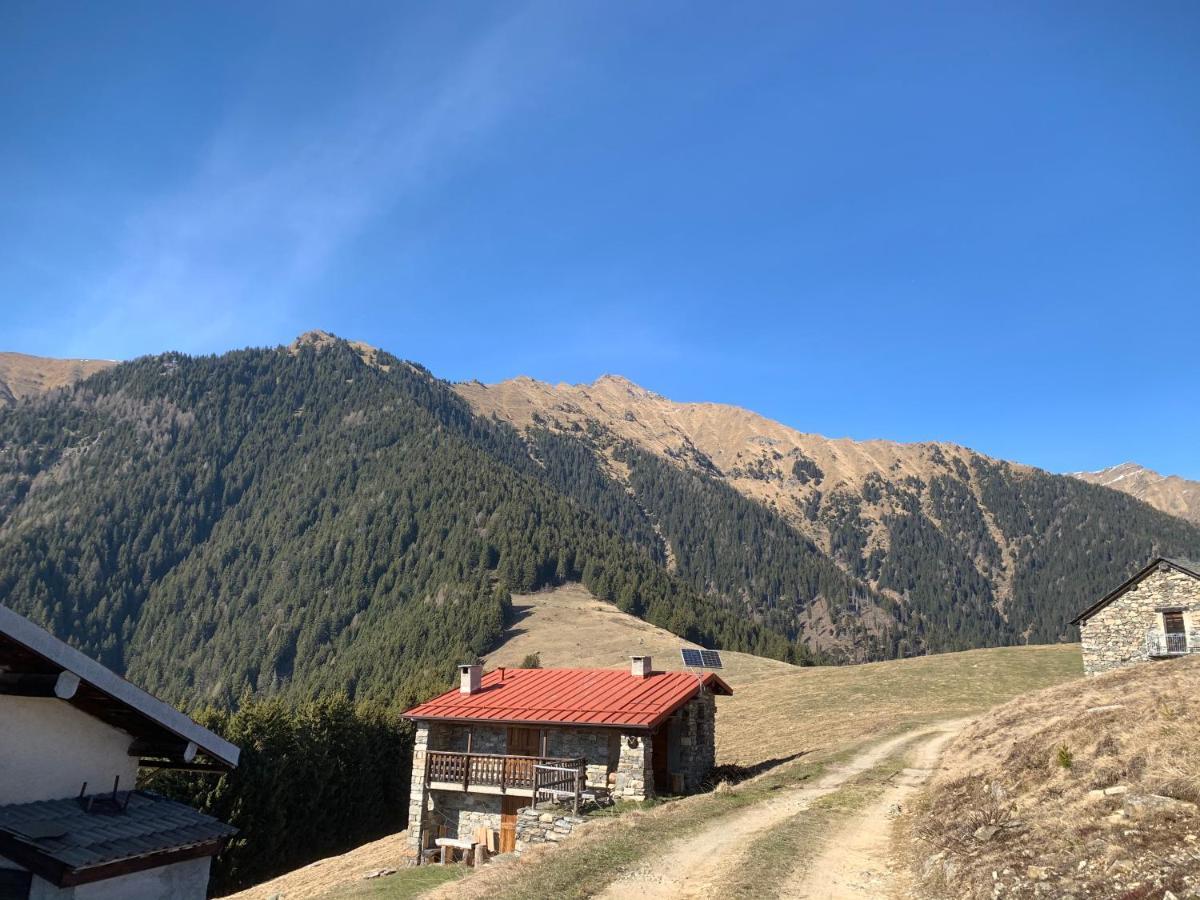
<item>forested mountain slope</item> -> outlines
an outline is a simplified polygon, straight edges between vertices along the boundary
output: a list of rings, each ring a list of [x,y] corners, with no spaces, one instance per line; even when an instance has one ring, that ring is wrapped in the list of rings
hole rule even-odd
[[[725,418],[683,409],[672,423],[655,419],[649,406],[570,400],[517,417],[480,385],[454,387],[380,350],[311,332],[289,347],[240,351],[213,358],[166,354],[121,364],[72,386],[0,409],[0,598],[167,699],[235,704],[246,691],[314,696],[337,690],[400,703],[442,688],[455,663],[493,647],[510,616],[510,594],[576,581],[621,609],[696,642],[792,661],[848,661],[1070,637],[1066,621],[1154,553],[1189,555],[1200,549],[1200,529],[1111,491],[940,445],[854,444],[801,435],[737,409]],[[613,380],[618,395],[640,390]]]
[[[478,418],[452,390],[423,370],[380,353],[368,360],[350,344],[332,343],[194,358],[170,353],[126,363],[63,392],[0,411],[0,598],[147,687],[173,699],[235,701],[246,690],[315,694],[334,688],[399,701],[441,687],[455,662],[484,651],[501,634],[511,590],[527,591],[555,581],[579,580],[655,622],[700,641],[787,657],[790,643],[749,620],[744,609],[701,596],[667,572],[649,524],[630,520],[628,495],[606,479],[586,480],[591,455],[560,459],[536,462],[513,429]],[[578,500],[555,488],[547,471],[560,470]]]
[[[850,577],[848,592],[830,582],[819,592],[838,606],[867,611],[859,623],[897,654],[1020,641],[1047,642],[1073,636],[1066,622],[1155,553],[1194,553],[1200,546],[1199,528],[1130,498],[1071,478],[992,459],[954,444],[837,440],[803,433],[739,408],[714,404],[673,402],[618,377],[606,376],[591,385],[548,385],[524,377],[488,387],[473,381],[455,386],[479,413],[508,421],[532,434],[550,431],[587,444],[613,479],[624,482],[663,529],[672,553],[686,562],[678,570],[698,589],[734,587],[716,573],[752,572],[752,582],[772,585],[796,571],[781,548],[751,560],[759,541],[728,540],[705,546],[697,563],[692,540],[704,540],[728,522],[770,521],[761,534],[783,537],[780,544],[813,546]],[[747,558],[716,563],[716,556],[740,547]],[[761,512],[739,510],[735,495],[753,502]]]

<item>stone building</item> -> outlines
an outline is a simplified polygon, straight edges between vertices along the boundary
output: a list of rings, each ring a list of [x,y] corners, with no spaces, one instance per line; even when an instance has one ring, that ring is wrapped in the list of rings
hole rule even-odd
[[[1085,674],[1095,674],[1143,661],[1170,658],[1200,651],[1200,564],[1185,560],[1160,558],[1153,560],[1135,575],[1080,614],[1072,623],[1080,627]]]
[[[587,790],[620,799],[641,800],[660,795],[697,792],[715,764],[715,696],[733,694],[728,685],[713,673],[654,672],[650,657],[634,657],[630,670],[590,669],[498,669],[484,675],[479,665],[460,666],[460,686],[405,713],[416,725],[409,821],[410,843],[417,852],[429,846],[435,836],[471,839],[480,828],[496,830],[500,853],[516,849],[518,813],[557,789],[566,794],[584,784]]]

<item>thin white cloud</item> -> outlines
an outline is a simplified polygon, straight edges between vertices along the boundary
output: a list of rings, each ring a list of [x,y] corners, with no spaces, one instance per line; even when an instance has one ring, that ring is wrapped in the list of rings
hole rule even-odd
[[[360,88],[333,108],[313,111],[300,126],[273,131],[255,122],[252,109],[230,120],[213,136],[195,173],[183,184],[153,200],[126,221],[117,241],[118,255],[89,298],[71,342],[80,347],[121,345],[119,335],[135,333],[163,348],[196,349],[227,343],[230,338],[274,334],[290,324],[290,309],[299,293],[326,271],[336,255],[376,217],[436,183],[494,133],[545,80],[562,23],[525,13],[506,21],[419,85],[411,75],[373,70],[362,79]]]

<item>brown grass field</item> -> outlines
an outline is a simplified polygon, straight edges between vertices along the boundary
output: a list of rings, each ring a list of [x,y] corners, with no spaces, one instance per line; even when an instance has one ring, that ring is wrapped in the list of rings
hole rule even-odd
[[[960,717],[985,710],[1020,694],[1083,675],[1078,644],[988,649],[845,667],[800,667],[743,653],[722,653],[726,667],[720,675],[734,688],[734,696],[718,700],[718,763],[749,766],[804,751],[836,752],[917,725]],[[552,591],[513,597],[519,617],[505,643],[487,658],[487,668],[516,665],[529,653],[539,652],[544,667],[590,666],[624,667],[633,654],[651,654],[657,669],[681,670],[679,650],[685,643],[675,635],[626,614],[597,599],[580,586],[570,585]]]
[[[668,840],[777,795],[778,790],[815,779],[830,762],[844,759],[857,748],[920,725],[981,713],[1020,694],[1081,677],[1082,667],[1077,644],[981,650],[847,667],[799,667],[746,654],[725,652],[722,676],[734,688],[734,696],[718,700],[718,764],[765,767],[764,774],[726,794],[686,798],[596,824],[563,852],[529,853],[520,862],[491,866],[477,875],[456,868],[454,874],[467,876],[434,892],[438,896],[531,896],[529,885],[602,885],[619,869],[635,866]],[[681,639],[600,601],[578,585],[513,598],[517,617],[503,645],[486,658],[487,668],[518,665],[529,653],[538,653],[544,667],[590,666],[625,667],[631,654],[652,655],[657,669],[680,669]],[[412,897],[432,887],[422,869],[401,869],[397,874],[365,883],[362,876],[387,864],[375,851],[388,846],[383,841],[286,876],[238,896],[250,900],[309,898]]]
[[[904,823],[904,849],[922,896],[991,898],[998,885],[1004,896],[1031,895],[1037,882],[1044,896],[1162,898],[1168,889],[1179,897],[1200,895],[1200,773],[1200,658],[1183,659],[1150,663],[1037,691],[996,708],[963,731],[946,750],[941,771]],[[1149,795],[1166,799],[1142,808],[1137,798]]]

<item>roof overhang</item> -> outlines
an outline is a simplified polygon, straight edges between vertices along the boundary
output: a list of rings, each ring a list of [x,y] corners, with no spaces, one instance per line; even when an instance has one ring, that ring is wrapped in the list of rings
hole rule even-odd
[[[73,868],[4,833],[0,833],[0,854],[58,887],[68,887],[92,883],[197,858],[214,856],[222,850],[226,842],[225,838],[214,839],[190,845],[112,861],[84,868]]]
[[[56,698],[135,737],[131,755],[162,758],[165,765],[195,766],[193,759],[202,753],[219,769],[228,770],[237,766],[240,754],[239,748],[200,725],[177,709],[159,700],[7,607],[0,605],[0,677],[12,692]]]
[[[1086,623],[1088,619],[1136,585],[1162,566],[1176,570],[1200,580],[1200,565],[1176,559],[1161,557],[1155,557],[1144,567],[1115,589],[1090,606],[1069,623],[1078,626]]]

